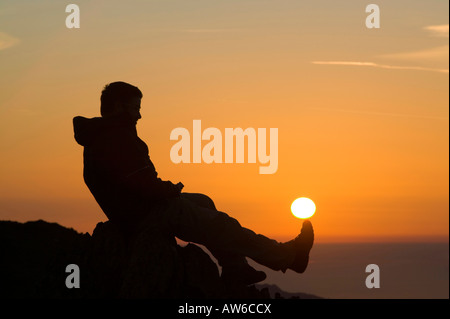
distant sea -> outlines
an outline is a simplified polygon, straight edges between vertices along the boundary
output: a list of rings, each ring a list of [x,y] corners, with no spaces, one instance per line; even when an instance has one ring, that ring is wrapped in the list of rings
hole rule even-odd
[[[342,299],[449,299],[449,243],[354,243],[332,244],[318,243],[313,248],[310,255],[310,264],[304,274],[298,274],[288,270],[285,274],[268,269],[249,260],[251,265],[266,272],[267,278],[262,284],[277,285],[281,290],[292,293],[299,292],[316,295],[320,297],[333,299],[337,298]],[[379,266],[380,272],[380,288],[374,288],[370,289],[366,287],[366,279],[369,274],[365,272],[368,264],[375,264]]]

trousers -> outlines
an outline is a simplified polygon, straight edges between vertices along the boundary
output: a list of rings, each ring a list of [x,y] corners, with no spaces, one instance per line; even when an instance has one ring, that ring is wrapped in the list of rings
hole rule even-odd
[[[213,201],[206,195],[195,193],[181,193],[179,197],[170,199],[169,203],[161,207],[158,219],[170,234],[186,242],[192,242],[205,246],[214,256],[222,267],[247,262],[245,257],[249,257],[256,262],[271,269],[285,271],[294,258],[294,252],[285,245],[275,240],[254,232],[241,226],[239,222],[225,213],[217,210]]]

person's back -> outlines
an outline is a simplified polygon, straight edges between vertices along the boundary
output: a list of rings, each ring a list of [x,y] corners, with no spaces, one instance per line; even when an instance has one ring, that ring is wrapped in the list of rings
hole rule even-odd
[[[75,134],[75,138],[80,145],[84,146],[83,175],[86,184],[103,211],[110,220],[121,225],[126,222],[123,213],[127,211],[137,212],[135,205],[139,203],[131,199],[131,192],[124,194],[125,189],[121,185],[128,171],[132,171],[136,164],[131,161],[132,157],[128,151],[134,143],[128,131],[130,131],[130,126],[124,118],[97,118],[89,119],[82,117],[75,117],[73,121]],[[120,197],[118,193],[122,193]]]
[[[73,119],[74,132],[76,141],[84,147],[83,161],[84,165],[83,174],[85,182],[89,189],[107,217],[128,233],[133,231],[134,227],[146,216],[153,205],[163,203],[170,197],[179,195],[179,189],[170,182],[161,181],[158,177],[154,166],[149,157],[149,151],[147,145],[137,136],[136,125],[137,119],[122,110],[113,112],[102,112],[102,116],[90,119],[78,116]],[[126,88],[128,84],[119,83]],[[108,85],[104,91],[108,90]]]

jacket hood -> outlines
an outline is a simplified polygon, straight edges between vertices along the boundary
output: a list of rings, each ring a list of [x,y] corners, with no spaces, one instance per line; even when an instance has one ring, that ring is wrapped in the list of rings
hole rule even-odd
[[[112,129],[126,126],[129,127],[135,127],[136,123],[131,120],[132,119],[121,117],[110,117],[106,118],[100,117],[88,118],[80,116],[73,117],[74,136],[77,143],[83,146],[87,146],[92,143],[95,139],[97,137],[106,131]]]

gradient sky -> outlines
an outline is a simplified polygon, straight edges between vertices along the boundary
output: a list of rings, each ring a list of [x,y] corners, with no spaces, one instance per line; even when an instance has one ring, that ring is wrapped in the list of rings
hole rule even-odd
[[[143,119],[138,123],[138,133],[150,148],[150,155],[162,179],[183,182],[186,192],[203,192],[214,199],[217,207],[239,220],[242,225],[279,240],[296,236],[302,223],[291,215],[290,206],[295,197],[306,196],[315,201],[318,210],[312,219],[318,242],[448,240],[449,202],[448,1],[440,0],[376,1],[381,11],[381,29],[368,29],[365,25],[365,1],[233,0],[221,1],[193,0],[109,1],[74,1],[81,9],[81,29],[66,29],[66,3],[59,1],[1,1],[0,7],[0,219],[22,221],[42,219],[91,233],[97,223],[106,219],[82,180],[82,149],[73,138],[72,118],[77,115],[89,117],[99,116],[100,92],[105,84],[120,80],[134,84],[143,91],[142,110]],[[203,128],[278,128],[278,171],[272,175],[258,175],[259,164],[175,164],[170,161],[170,131],[179,126],[192,131],[192,119],[201,119]]]

